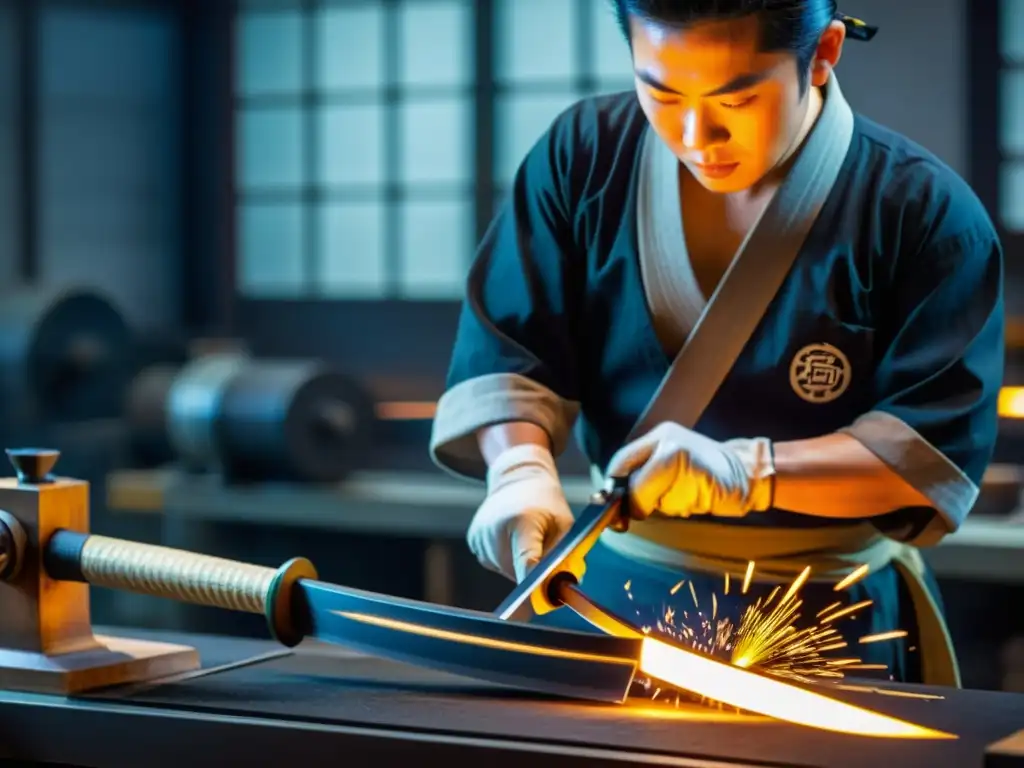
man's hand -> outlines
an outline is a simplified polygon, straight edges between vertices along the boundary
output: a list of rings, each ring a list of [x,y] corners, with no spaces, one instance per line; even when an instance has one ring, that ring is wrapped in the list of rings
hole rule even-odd
[[[573,526],[574,518],[562,489],[553,457],[546,448],[533,444],[522,444],[506,449],[490,465],[487,478],[488,495],[474,516],[467,533],[468,546],[483,566],[504,575],[518,583],[541,558]]]
[[[742,517],[751,512],[764,511],[772,507],[772,479],[774,472],[771,442],[765,438],[741,439],[719,442],[674,423],[666,422],[619,450],[610,461],[607,474],[612,478],[630,476],[631,516],[644,518],[656,513],[666,516],[683,517],[699,514],[732,517]]]

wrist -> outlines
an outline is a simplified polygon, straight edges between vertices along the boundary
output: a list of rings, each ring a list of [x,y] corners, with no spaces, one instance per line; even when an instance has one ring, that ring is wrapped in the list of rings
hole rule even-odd
[[[534,444],[551,450],[551,442],[547,432],[539,426],[530,422],[513,421],[497,423],[483,428],[477,432],[477,440],[481,453],[488,465],[492,463],[502,453],[511,448],[525,444]]]
[[[747,506],[751,512],[764,512],[773,507],[776,471],[774,457],[774,446],[770,439],[762,437],[731,440],[726,443],[739,461],[748,479]]]
[[[489,493],[511,481],[524,476],[533,476],[544,474],[557,481],[558,474],[553,455],[548,448],[534,443],[524,443],[506,448],[496,455],[489,465],[487,475],[487,488]]]

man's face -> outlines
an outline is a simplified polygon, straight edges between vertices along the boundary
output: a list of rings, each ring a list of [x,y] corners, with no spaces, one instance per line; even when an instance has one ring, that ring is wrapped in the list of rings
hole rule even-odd
[[[704,187],[718,193],[736,192],[752,187],[774,168],[796,140],[808,106],[807,90],[802,94],[794,55],[784,52],[767,53],[759,50],[759,22],[754,16],[740,19],[705,23],[679,30],[640,20],[633,20],[631,33],[636,86],[640,103],[655,131]]]

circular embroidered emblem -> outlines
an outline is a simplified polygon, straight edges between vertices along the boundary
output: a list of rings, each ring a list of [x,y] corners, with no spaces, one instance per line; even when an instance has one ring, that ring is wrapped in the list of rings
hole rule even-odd
[[[805,346],[794,355],[790,367],[790,381],[793,391],[803,400],[813,403],[827,403],[835,400],[843,394],[849,385],[852,375],[851,365],[844,353],[837,348],[827,343],[818,343]]]

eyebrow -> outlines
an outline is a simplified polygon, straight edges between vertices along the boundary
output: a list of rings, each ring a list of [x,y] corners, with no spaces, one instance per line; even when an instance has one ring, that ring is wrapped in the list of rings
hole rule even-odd
[[[707,96],[719,96],[739,92],[754,86],[767,79],[769,75],[769,71],[763,71],[739,75],[723,85],[703,95]],[[664,84],[646,70],[637,70],[635,73],[638,79],[657,90],[678,95],[685,95],[679,91]]]

